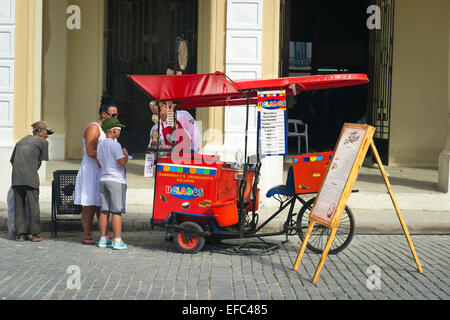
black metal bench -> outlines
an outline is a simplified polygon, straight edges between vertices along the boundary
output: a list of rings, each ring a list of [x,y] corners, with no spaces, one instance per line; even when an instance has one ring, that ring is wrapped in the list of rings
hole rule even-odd
[[[78,170],[58,170],[53,172],[51,210],[51,232],[52,236],[56,236],[57,232],[57,222],[67,220],[69,219],[58,219],[58,216],[63,215],[81,215],[82,206],[74,204],[75,192],[75,186]]]

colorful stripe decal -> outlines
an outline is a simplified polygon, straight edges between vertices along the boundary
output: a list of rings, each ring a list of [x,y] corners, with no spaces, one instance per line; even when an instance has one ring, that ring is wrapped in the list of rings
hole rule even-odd
[[[215,169],[199,168],[179,167],[175,166],[157,165],[157,171],[169,172],[178,173],[186,173],[190,174],[207,175],[215,176],[217,172],[217,170]]]
[[[305,157],[303,158],[303,162],[315,162],[327,160],[331,160],[332,156],[326,156],[328,157],[320,156],[314,156],[312,157]],[[298,163],[299,160],[301,160],[301,158],[294,158],[294,163]]]

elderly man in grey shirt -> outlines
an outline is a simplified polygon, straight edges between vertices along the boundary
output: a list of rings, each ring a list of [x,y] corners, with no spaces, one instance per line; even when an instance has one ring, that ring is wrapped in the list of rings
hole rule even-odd
[[[23,138],[16,144],[10,160],[13,167],[12,172],[12,187],[14,192],[15,222],[17,241],[26,241],[28,233],[26,229],[25,218],[25,206],[28,205],[30,216],[30,228],[29,232],[32,236],[31,241],[36,242],[43,240],[40,234],[40,219],[39,196],[39,180],[38,169],[40,168],[42,161],[48,161],[48,135],[55,133],[47,125],[44,121],[38,121],[32,124],[33,130],[33,135],[29,135]]]

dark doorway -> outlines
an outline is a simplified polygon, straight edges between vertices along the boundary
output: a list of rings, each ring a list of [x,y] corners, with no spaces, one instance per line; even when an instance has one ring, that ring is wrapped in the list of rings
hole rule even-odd
[[[126,125],[126,129],[121,132],[120,142],[131,153],[144,153],[149,141],[149,133],[152,126],[151,115],[148,104],[152,98],[141,90],[126,77],[129,74],[165,74],[167,68],[176,69],[177,65],[176,53],[178,45],[181,40],[186,40],[188,47],[188,61],[187,66],[183,73],[196,73],[197,29],[197,0],[108,0],[107,5],[107,31],[105,35],[107,40],[106,92],[118,105],[120,121]]]
[[[369,31],[366,24],[368,16],[366,12],[371,0],[344,0],[340,1],[330,0],[297,0],[293,1],[287,0],[282,2],[282,10],[290,10],[284,13],[284,30],[281,56],[283,60],[281,64],[282,76],[303,76],[325,74],[352,73],[369,73]],[[308,124],[309,150],[318,152],[334,149],[342,127],[345,122],[358,123],[365,123],[368,106],[368,85],[305,92],[298,95],[288,110],[288,119],[299,119]],[[296,140],[289,140],[289,151],[297,154]],[[289,62],[285,63],[288,56]]]

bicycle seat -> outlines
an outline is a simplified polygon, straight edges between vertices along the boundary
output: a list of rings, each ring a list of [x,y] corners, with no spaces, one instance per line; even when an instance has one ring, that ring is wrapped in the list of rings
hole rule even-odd
[[[290,196],[294,195],[295,191],[294,184],[293,171],[293,167],[291,166],[290,165],[287,178],[286,183],[285,185],[278,185],[273,187],[267,191],[266,196],[268,198],[272,197],[276,195]]]

